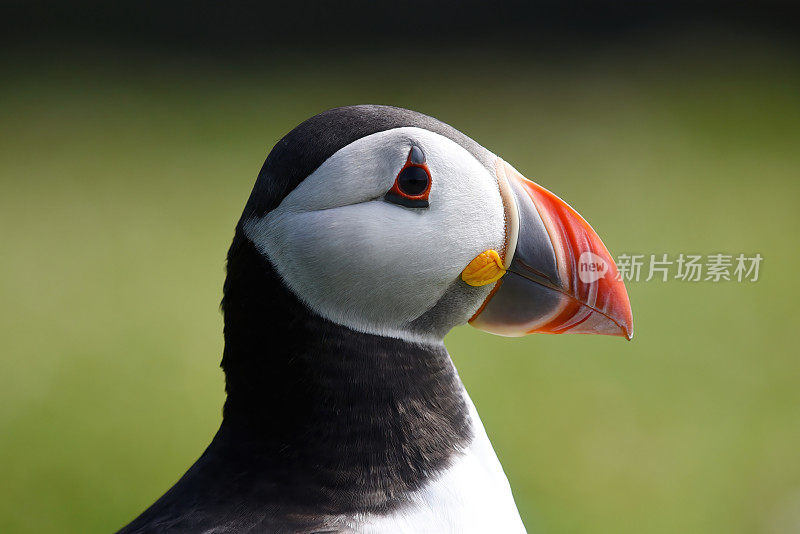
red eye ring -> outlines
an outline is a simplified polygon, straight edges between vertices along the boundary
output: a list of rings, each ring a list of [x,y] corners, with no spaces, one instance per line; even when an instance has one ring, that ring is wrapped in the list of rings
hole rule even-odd
[[[409,208],[425,208],[429,206],[428,199],[432,183],[430,171],[425,162],[424,154],[418,146],[412,146],[406,161],[400,170],[391,189],[385,196],[386,200]]]

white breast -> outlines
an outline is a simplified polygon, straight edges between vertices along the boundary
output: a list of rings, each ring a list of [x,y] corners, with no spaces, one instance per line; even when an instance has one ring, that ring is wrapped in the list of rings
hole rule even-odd
[[[525,529],[518,512],[506,477],[487,436],[473,403],[465,393],[474,433],[474,438],[468,449],[450,468],[413,495],[411,504],[388,516],[364,516],[351,525],[354,531],[372,534],[397,533],[526,533]]]

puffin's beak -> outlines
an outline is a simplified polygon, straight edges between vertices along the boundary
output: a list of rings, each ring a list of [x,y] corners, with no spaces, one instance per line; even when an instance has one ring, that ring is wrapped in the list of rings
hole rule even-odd
[[[498,156],[496,170],[506,214],[506,242],[503,252],[493,254],[497,266],[485,263],[486,252],[470,264],[473,271],[479,269],[472,264],[483,264],[482,274],[492,268],[505,273],[496,283],[492,292],[475,315],[470,320],[470,324],[485,331],[507,336],[519,336],[532,333],[585,333],[621,336],[631,339],[633,335],[632,313],[626,289],[618,274],[615,263],[599,237],[587,222],[573,209],[554,194],[524,177]],[[482,285],[469,281],[470,266],[461,275],[468,284]]]

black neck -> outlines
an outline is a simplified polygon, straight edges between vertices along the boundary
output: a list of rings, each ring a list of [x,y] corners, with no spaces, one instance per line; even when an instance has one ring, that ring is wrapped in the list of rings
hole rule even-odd
[[[223,306],[225,321],[225,347],[222,365],[226,375],[227,398],[222,428],[216,439],[219,447],[235,449],[235,454],[283,489],[281,494],[294,503],[320,505],[337,514],[348,510],[385,509],[447,467],[472,437],[462,386],[443,345],[420,344],[356,332],[326,320],[308,310],[283,284],[273,267],[238,230],[229,254]]]

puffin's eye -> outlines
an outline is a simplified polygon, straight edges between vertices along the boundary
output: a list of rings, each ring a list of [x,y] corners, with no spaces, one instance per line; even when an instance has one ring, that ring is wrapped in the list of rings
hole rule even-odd
[[[412,146],[405,164],[398,174],[392,189],[385,196],[385,200],[410,208],[425,208],[429,206],[428,197],[431,185],[430,171],[425,163],[425,155],[418,146]]]
[[[397,177],[397,183],[399,191],[408,196],[418,196],[425,192],[428,188],[430,181],[428,174],[422,167],[416,166],[408,166],[403,169]]]

